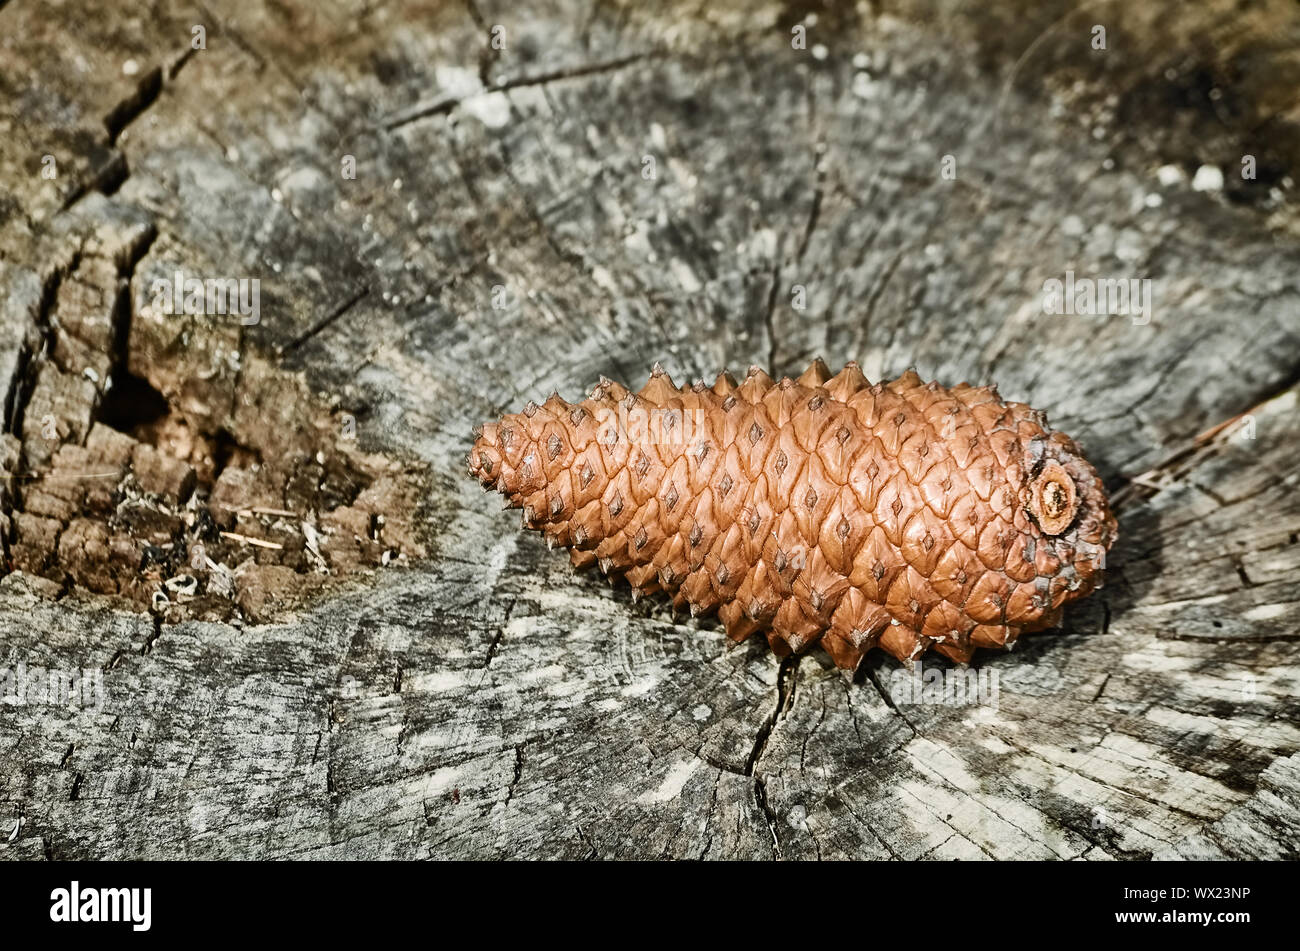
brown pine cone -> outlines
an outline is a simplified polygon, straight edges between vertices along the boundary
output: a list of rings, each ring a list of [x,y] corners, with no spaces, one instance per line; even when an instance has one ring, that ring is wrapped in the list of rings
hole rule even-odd
[[[542,529],[551,543],[571,547],[572,563],[625,574],[636,595],[665,589],[694,614],[716,610],[736,641],[762,630],[779,656],[821,643],[840,667],[851,668],[875,645],[907,663],[931,647],[955,661],[968,661],[976,647],[1010,646],[1021,633],[1053,626],[1064,603],[1084,596],[1099,584],[1105,553],[1118,533],[1099,476],[1070,438],[1048,428],[1045,415],[1023,404],[1001,400],[995,388],[925,384],[912,370],[888,384],[869,384],[855,362],[833,377],[819,359],[799,379],[777,382],[755,367],[742,385],[724,372],[713,385],[678,389],[658,365],[638,395],[604,378],[578,405],[555,396],[481,428],[469,457],[470,473],[523,509],[524,526]]]

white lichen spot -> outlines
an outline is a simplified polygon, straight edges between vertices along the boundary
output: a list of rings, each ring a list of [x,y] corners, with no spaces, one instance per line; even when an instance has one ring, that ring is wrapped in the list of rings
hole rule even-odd
[[[1260,621],[1271,620],[1285,615],[1288,611],[1288,606],[1284,604],[1269,604],[1255,607],[1243,613],[1243,619],[1250,621]]]
[[[624,239],[625,246],[629,251],[644,257],[647,261],[654,262],[657,257],[650,244],[647,223],[642,221],[637,223],[635,227]]]
[[[697,758],[676,763],[670,768],[658,789],[644,793],[636,800],[642,804],[656,804],[668,802],[677,798],[700,762]]]
[[[632,698],[644,696],[650,693],[659,687],[660,683],[658,679],[651,677],[642,677],[632,682],[621,688],[619,692],[622,696]]]
[[[501,128],[509,123],[511,111],[510,101],[506,94],[501,92],[492,92],[483,95],[470,98],[462,103],[462,107],[466,113],[477,119],[488,128]]]
[[[1197,170],[1192,181],[1192,187],[1194,191],[1202,192],[1222,190],[1224,185],[1224,177],[1221,169],[1216,166],[1202,165]]]
[[[430,798],[440,796],[449,793],[459,785],[462,775],[461,767],[455,766],[436,770],[426,779],[423,795]]]
[[[1174,165],[1165,165],[1156,170],[1157,180],[1161,186],[1168,188],[1174,187],[1186,181],[1185,175],[1181,169]]]
[[[611,273],[605,268],[599,265],[592,267],[591,275],[593,282],[599,287],[607,291],[613,292],[617,291],[617,286]]]
[[[756,257],[770,259],[775,256],[777,247],[778,239],[775,231],[770,228],[761,228],[753,234],[748,243],[748,251]]]
[[[484,88],[476,72],[468,69],[452,66],[437,66],[434,71],[434,77],[437,84],[450,98],[463,99],[480,92]]]

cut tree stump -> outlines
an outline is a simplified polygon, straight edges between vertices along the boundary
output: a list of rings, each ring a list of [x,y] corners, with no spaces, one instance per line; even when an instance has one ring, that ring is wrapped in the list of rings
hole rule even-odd
[[[833,5],[584,3],[232,2],[128,7],[0,1],[0,506],[5,558],[0,590],[0,855],[13,858],[1150,858],[1295,858],[1300,851],[1300,411],[1300,229],[1294,189],[1300,170],[1300,10],[1291,2],[1126,5],[935,0]],[[1068,610],[1064,625],[973,661],[974,699],[909,688],[969,674],[931,657],[913,673],[876,651],[849,677],[818,652],[779,662],[758,639],[733,647],[713,619],[692,620],[573,569],[464,474],[471,427],[554,391],[574,400],[602,374],[638,387],[656,360],[679,382],[755,365],[794,375],[816,356],[889,378],[912,366],[943,383],[994,383],[1081,441],[1117,500],[1121,532],[1103,591]],[[1150,279],[1150,318],[1044,314],[1044,281]],[[222,313],[170,314],[157,289],[181,278],[233,282]],[[238,310],[239,282],[257,280],[259,305]]]

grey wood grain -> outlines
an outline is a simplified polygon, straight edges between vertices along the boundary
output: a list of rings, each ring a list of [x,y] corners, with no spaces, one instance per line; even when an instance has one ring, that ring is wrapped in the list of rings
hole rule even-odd
[[[1285,106],[1252,76],[1224,87],[1241,109],[1217,125],[1207,104],[1180,104],[1158,72],[1218,28],[1174,14],[1167,36],[1116,11],[1128,61],[1151,55],[1140,81],[1118,81],[1063,5],[944,5],[946,29],[928,28],[920,3],[858,13],[822,9],[801,51],[789,42],[802,13],[743,5],[392,3],[161,4],[150,15],[16,1],[1,7],[0,382],[8,431],[20,420],[46,352],[51,292],[87,246],[129,262],[133,300],[172,271],[260,278],[263,320],[234,337],[239,350],[267,354],[356,417],[363,446],[430,465],[426,558],[354,578],[276,624],[167,623],[15,571],[0,579],[0,668],[88,673],[94,702],[54,705],[33,691],[0,705],[0,856],[15,858],[1073,858],[1296,857],[1300,697],[1299,493],[1300,245],[1291,193],[1296,141],[1277,131],[1271,180],[1206,192],[1189,187],[1197,165],[1229,162]],[[944,382],[994,382],[1081,440],[1123,505],[1107,588],[1068,613],[1063,627],[975,661],[979,703],[910,694],[911,675],[875,654],[850,678],[817,653],[779,663],[758,642],[732,647],[714,621],[685,618],[572,569],[462,474],[470,426],[556,390],[572,399],[603,374],[637,386],[656,360],[680,382],[755,363],[793,374],[817,356],[886,377],[910,367]],[[1152,319],[1044,315],[1042,285],[1065,274],[1153,281]],[[1238,50],[1296,30],[1296,12],[1266,4],[1270,16],[1233,40]],[[13,467],[0,492],[6,514],[22,490]],[[40,178],[43,155],[57,156],[58,179]],[[1182,181],[1161,184],[1158,167],[1183,167]],[[207,49],[190,49],[193,25],[206,26]],[[215,331],[183,356],[201,364]]]

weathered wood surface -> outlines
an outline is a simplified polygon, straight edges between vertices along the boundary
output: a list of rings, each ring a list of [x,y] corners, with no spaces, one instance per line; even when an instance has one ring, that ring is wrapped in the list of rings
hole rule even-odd
[[[171,622],[13,572],[0,581],[0,666],[102,671],[103,706],[0,705],[0,854],[9,857],[420,857],[997,858],[1294,857],[1300,849],[1300,496],[1299,492],[1300,248],[1294,208],[1297,10],[1278,2],[1216,19],[1169,4],[1080,12],[1071,4],[862,4],[803,20],[806,10],[760,4],[460,3],[164,3],[141,9],[14,1],[0,5],[0,383],[11,426],[51,340],[51,294],[87,246],[116,254],[135,297],[170,270],[261,279],[263,316],[236,345],[269,356],[355,415],[362,446],[430,466],[425,558],[355,577],[296,616],[270,623]],[[997,683],[996,704],[898,703],[893,660],[876,655],[850,680],[817,655],[780,663],[756,642],[733,648],[712,622],[693,622],[573,570],[462,474],[470,426],[554,390],[572,399],[601,373],[635,384],[657,359],[680,381],[755,363],[792,373],[814,356],[859,360],[872,378],[916,366],[924,377],[996,383],[1080,439],[1123,504],[1108,588],[1068,613],[1065,625],[973,665]],[[1042,281],[1065,274],[1153,280],[1152,320],[1043,316]],[[1223,169],[1225,188],[1197,191],[1187,181],[1202,163]],[[1089,49],[1092,24],[1109,24],[1109,51]],[[1259,154],[1259,179],[1239,179],[1245,152]],[[805,22],[809,48],[791,49],[791,26]],[[192,26],[205,25],[207,49],[191,50]],[[58,178],[41,178],[43,156],[57,157]],[[340,175],[343,155],[357,157],[355,181]]]

